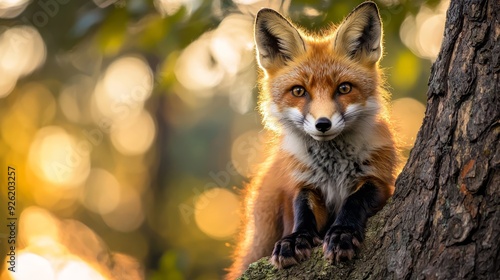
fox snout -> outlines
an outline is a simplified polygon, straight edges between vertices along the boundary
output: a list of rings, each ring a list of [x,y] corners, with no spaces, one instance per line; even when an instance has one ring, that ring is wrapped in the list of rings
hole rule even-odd
[[[303,123],[303,128],[304,132],[314,139],[320,141],[328,141],[334,138],[344,130],[345,124],[343,118],[338,112],[328,117],[321,115],[317,118],[311,113],[306,114],[305,119]]]
[[[332,126],[332,122],[327,118],[326,117],[322,117],[318,119],[315,124],[316,129],[321,132],[325,132],[329,130]]]

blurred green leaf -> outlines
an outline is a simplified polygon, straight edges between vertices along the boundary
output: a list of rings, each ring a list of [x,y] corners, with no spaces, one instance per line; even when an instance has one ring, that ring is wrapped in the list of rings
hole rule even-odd
[[[395,65],[391,68],[390,83],[395,89],[400,90],[408,90],[414,87],[420,75],[421,69],[421,64],[418,58],[412,53],[408,50],[403,50],[396,54],[397,58]]]
[[[101,50],[105,55],[109,56],[117,54],[121,49],[126,37],[126,31],[128,23],[128,14],[126,9],[118,8],[111,11],[99,30],[97,38],[99,46]]]
[[[162,18],[158,15],[152,15],[146,19],[145,27],[142,31],[140,35],[139,42],[139,46],[147,50],[152,50],[163,38],[164,40],[165,35],[169,33],[169,23],[167,19]]]

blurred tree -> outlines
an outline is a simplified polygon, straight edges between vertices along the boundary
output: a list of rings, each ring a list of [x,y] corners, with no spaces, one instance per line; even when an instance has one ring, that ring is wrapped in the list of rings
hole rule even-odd
[[[311,260],[290,269],[275,272],[265,260],[251,266],[242,279],[364,279],[497,279],[500,274],[500,140],[500,99],[498,94],[500,63],[499,55],[500,47],[500,2],[493,0],[472,1],[468,0],[451,1],[447,16],[445,36],[438,59],[433,65],[427,98],[427,108],[424,122],[407,164],[397,181],[395,194],[391,203],[371,220],[366,242],[360,257],[352,263],[333,266],[325,264],[320,248],[316,250]]]

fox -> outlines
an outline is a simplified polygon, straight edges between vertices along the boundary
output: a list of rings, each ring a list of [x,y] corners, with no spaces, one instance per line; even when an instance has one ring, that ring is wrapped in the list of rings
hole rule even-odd
[[[378,8],[374,2],[368,1],[356,7],[339,25],[315,34],[310,33],[296,26],[275,10],[264,8],[257,13],[254,25],[254,35],[259,73],[259,107],[265,129],[273,134],[266,148],[266,160],[261,163],[243,192],[243,208],[241,233],[237,242],[232,264],[225,279],[237,279],[254,262],[263,257],[270,256],[270,262],[279,269],[287,268],[309,259],[313,248],[321,245],[326,259],[332,262],[352,260],[359,251],[364,238],[367,219],[382,209],[393,193],[399,160],[398,144],[388,116],[389,93],[385,88],[383,72],[379,64],[383,51],[383,30]]]

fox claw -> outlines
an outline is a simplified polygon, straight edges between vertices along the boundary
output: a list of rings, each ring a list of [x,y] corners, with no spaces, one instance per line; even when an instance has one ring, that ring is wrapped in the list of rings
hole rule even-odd
[[[360,248],[363,237],[362,233],[358,231],[351,227],[337,226],[332,226],[328,231],[325,236],[323,244],[323,249],[325,258],[329,260],[337,262],[349,260],[352,260],[356,253]]]
[[[297,264],[310,258],[311,252],[313,247],[317,245],[321,244],[321,240],[317,235],[307,232],[296,232],[287,236],[276,242],[271,259],[271,263],[278,268],[286,268]]]

